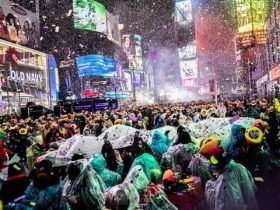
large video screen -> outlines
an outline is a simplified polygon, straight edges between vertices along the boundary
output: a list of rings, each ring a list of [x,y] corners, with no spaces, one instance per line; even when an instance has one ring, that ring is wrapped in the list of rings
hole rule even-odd
[[[97,2],[98,1],[90,0],[73,0],[73,6],[74,24],[74,28],[82,30],[97,31],[95,32],[105,33],[107,32],[106,15],[106,10],[104,5]]]
[[[116,60],[112,58],[108,58],[102,55],[89,55],[85,56],[81,56],[76,58],[76,63],[79,77],[94,76],[94,75],[103,76],[117,76],[117,64]]]
[[[0,38],[19,43],[19,44],[35,48],[39,47],[39,23],[37,19],[36,13],[34,13],[8,0],[1,0],[0,3]]]

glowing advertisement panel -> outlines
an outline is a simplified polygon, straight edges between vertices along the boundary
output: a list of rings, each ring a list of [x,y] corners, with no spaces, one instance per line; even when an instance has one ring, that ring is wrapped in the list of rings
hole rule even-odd
[[[50,78],[50,86],[51,98],[53,101],[57,101],[59,98],[58,99],[59,86],[59,82],[58,69],[56,61],[54,56],[53,55],[49,55],[48,58],[48,62]]]
[[[102,33],[106,33],[107,29],[106,16],[107,18],[105,6],[93,0],[73,0],[73,8],[74,24],[74,28],[76,29],[94,31]]]
[[[267,29],[267,21],[269,10],[269,1],[265,0],[237,0],[235,1],[238,23],[239,33],[246,33],[256,31],[266,31]]]
[[[112,58],[108,58],[102,55],[89,55],[85,56],[81,56],[76,58],[76,63],[79,77],[92,76],[96,75],[101,76],[112,76],[117,75],[117,61]]]
[[[196,57],[196,46],[195,42],[193,42],[189,43],[187,46],[180,48],[179,49],[179,58],[182,59],[187,59]]]
[[[198,68],[197,59],[192,59],[194,60],[181,61],[180,65],[181,67],[181,73],[182,85],[184,88],[197,87],[198,83]]]
[[[21,45],[29,46],[30,47],[35,48],[39,46],[39,23],[37,19],[36,13],[34,13],[8,0],[1,0],[0,3],[0,38],[6,39],[6,40],[15,42]]]
[[[191,22],[192,22],[193,18],[192,13],[192,1],[190,0],[176,0],[175,3],[176,21],[181,24],[187,24]]]

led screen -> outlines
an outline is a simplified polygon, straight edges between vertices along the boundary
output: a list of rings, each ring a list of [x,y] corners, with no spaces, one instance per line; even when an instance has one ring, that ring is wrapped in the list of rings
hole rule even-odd
[[[34,13],[8,0],[1,0],[0,3],[0,38],[19,43],[19,44],[29,46],[35,48],[39,46],[39,23],[37,19],[36,13]]]
[[[267,29],[267,21],[269,10],[269,1],[265,0],[236,0],[235,2],[236,8],[238,25],[239,29],[239,33],[245,33],[255,31],[266,31]]]
[[[76,59],[76,63],[79,77],[92,76],[96,75],[101,76],[113,76],[117,74],[117,63],[115,59],[104,57],[106,56],[100,55],[88,55],[86,56],[77,57]]]
[[[187,59],[196,57],[196,46],[195,42],[193,42],[189,43],[187,46],[180,48],[179,49],[179,58],[182,59]]]
[[[93,0],[73,0],[74,28],[84,30],[94,31],[102,33],[106,33],[107,32],[106,15],[106,11],[105,6]]]

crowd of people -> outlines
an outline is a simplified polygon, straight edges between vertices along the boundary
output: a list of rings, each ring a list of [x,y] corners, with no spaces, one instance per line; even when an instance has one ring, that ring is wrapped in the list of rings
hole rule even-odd
[[[155,210],[190,209],[228,210],[241,209],[255,210],[260,209],[277,209],[277,200],[280,194],[279,186],[280,176],[280,138],[279,134],[280,116],[280,103],[276,97],[270,104],[266,99],[261,100],[243,101],[238,100],[215,103],[202,101],[198,102],[165,104],[157,104],[134,107],[121,107],[114,110],[108,110],[93,112],[83,111],[79,113],[64,113],[59,116],[55,116],[51,113],[43,115],[39,119],[29,118],[23,119],[16,115],[4,116],[0,118],[0,198],[4,209],[116,209],[151,209]],[[58,149],[61,143],[78,134],[97,136],[103,135],[104,143],[100,152],[87,159],[83,153],[74,154],[68,164],[58,167],[52,167],[53,162],[47,159],[38,161],[38,157]],[[201,139],[196,139],[188,129],[190,124],[197,124],[215,118],[227,119],[230,125],[231,139],[225,146],[224,139],[220,136],[211,135]],[[130,146],[114,149],[109,139],[107,129],[120,125],[136,128],[133,141]],[[176,129],[177,134],[175,139],[171,138],[169,134],[170,130],[160,131],[165,126],[170,126]],[[236,120],[249,117],[252,121],[251,125],[235,124]],[[140,136],[141,131],[151,132],[151,142],[146,141]]]

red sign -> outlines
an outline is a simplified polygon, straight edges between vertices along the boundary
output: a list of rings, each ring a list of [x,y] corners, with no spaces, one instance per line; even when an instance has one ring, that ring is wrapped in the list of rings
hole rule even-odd
[[[275,80],[279,78],[280,78],[280,64],[278,65],[271,70],[271,80]]]
[[[11,64],[13,66],[17,65],[18,61],[19,53],[15,50],[17,49],[9,47],[7,51],[6,50],[8,62],[9,61]]]

